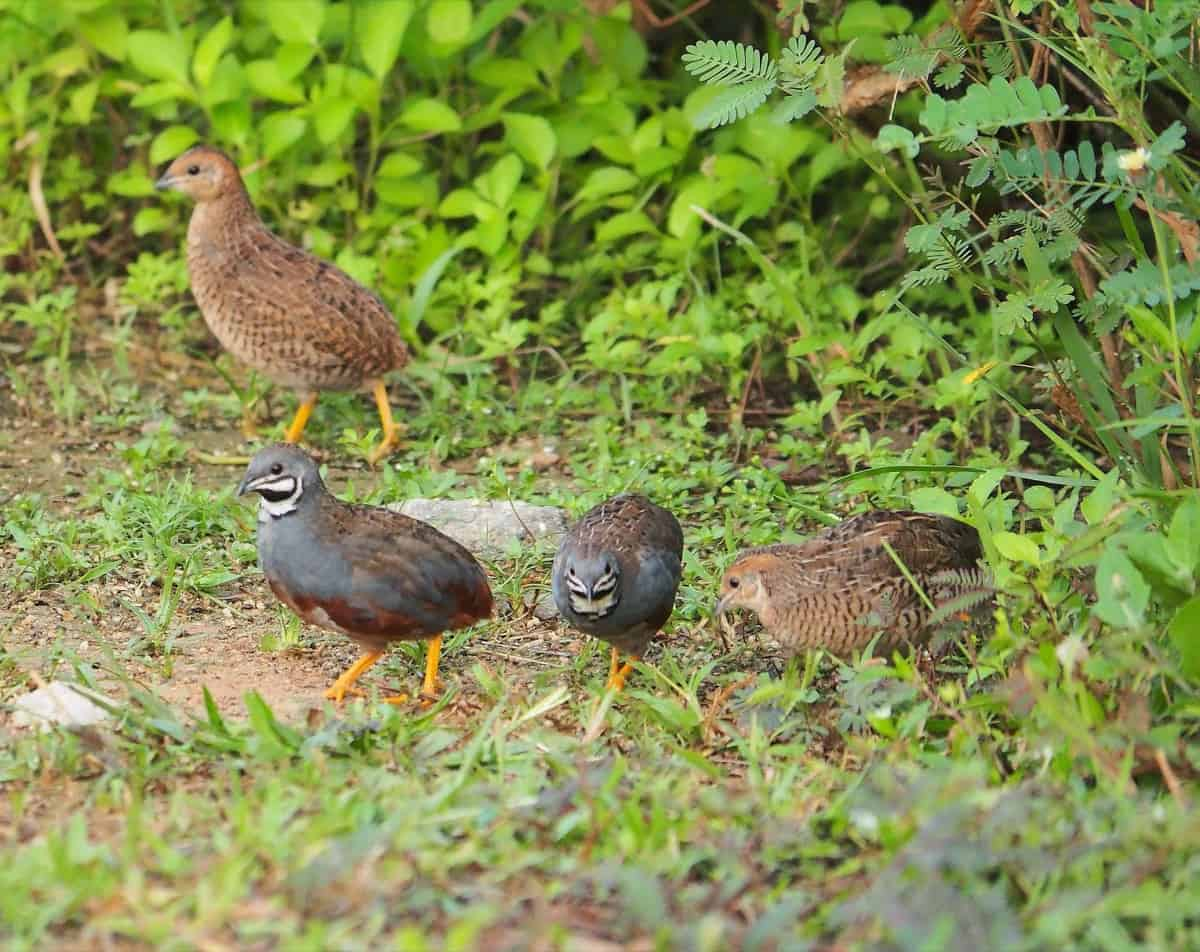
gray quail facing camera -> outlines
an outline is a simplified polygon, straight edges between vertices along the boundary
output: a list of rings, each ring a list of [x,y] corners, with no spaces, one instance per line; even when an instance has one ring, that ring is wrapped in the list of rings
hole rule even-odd
[[[574,627],[612,645],[608,688],[620,690],[633,666],[628,662],[620,666],[620,652],[636,661],[671,614],[682,571],[683,534],[677,519],[668,511],[640,495],[622,493],[589,510],[563,538],[552,567],[552,592],[560,614]]]

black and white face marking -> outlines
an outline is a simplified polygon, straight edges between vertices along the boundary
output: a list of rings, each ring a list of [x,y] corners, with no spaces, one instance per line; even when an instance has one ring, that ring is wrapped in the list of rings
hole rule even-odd
[[[260,477],[249,484],[244,491],[258,493],[261,498],[258,517],[258,522],[265,522],[272,518],[277,519],[296,510],[303,488],[302,480],[297,476],[283,473],[277,474],[273,473],[269,475]]]
[[[602,618],[611,613],[618,605],[620,596],[617,588],[619,577],[617,567],[610,562],[606,562],[603,572],[590,587],[584,579],[577,574],[573,565],[568,566],[565,579],[568,590],[571,608],[578,615],[591,618]]]

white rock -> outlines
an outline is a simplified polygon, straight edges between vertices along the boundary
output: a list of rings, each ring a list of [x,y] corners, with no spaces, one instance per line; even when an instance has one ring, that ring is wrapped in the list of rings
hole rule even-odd
[[[95,724],[111,717],[110,712],[95,702],[100,701],[112,706],[115,702],[80,685],[58,681],[54,681],[41,688],[19,698],[12,703],[13,708],[12,723],[14,727],[36,727],[44,731],[52,726],[80,727]]]
[[[567,529],[567,515],[564,509],[515,501],[412,499],[400,503],[390,504],[388,508],[428,523],[449,535],[477,556],[495,558],[505,555],[514,541],[526,545],[545,539],[555,547]]]

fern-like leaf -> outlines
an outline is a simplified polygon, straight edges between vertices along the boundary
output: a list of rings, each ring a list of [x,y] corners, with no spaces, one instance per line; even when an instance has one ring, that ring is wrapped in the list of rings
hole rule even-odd
[[[730,41],[706,41],[695,42],[687,47],[682,58],[685,70],[705,84],[720,85],[738,85],[770,81],[773,89],[777,74],[777,66],[770,57],[751,46]]]
[[[740,119],[762,105],[776,86],[775,76],[768,78],[740,84],[721,91],[695,118],[694,123],[698,128],[714,128]]]

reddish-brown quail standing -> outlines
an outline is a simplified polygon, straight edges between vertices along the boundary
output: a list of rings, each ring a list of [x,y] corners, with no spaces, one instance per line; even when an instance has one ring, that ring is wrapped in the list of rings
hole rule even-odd
[[[384,436],[369,458],[375,463],[395,447],[399,435],[391,414],[384,376],[408,363],[409,354],[390,312],[378,297],[335,266],[285,242],[266,228],[253,206],[235,163],[219,149],[201,145],[189,150],[172,162],[155,187],[183,192],[195,201],[187,235],[187,256],[192,291],[207,324],[225,349],[278,385],[295,389],[302,399],[284,440],[298,443],[321,390],[373,392]]]
[[[722,578],[717,614],[739,607],[755,612],[766,630],[792,651],[820,648],[841,656],[864,649],[875,635],[883,634],[880,645],[884,650],[905,643],[921,644],[942,622],[961,612],[976,611],[989,600],[993,589],[990,574],[983,565],[980,539],[975,529],[950,517],[907,511],[871,511],[847,519],[800,544],[778,544],[747,550],[739,554]]]
[[[442,633],[466,627],[491,616],[494,601],[483,568],[465,548],[430,525],[384,508],[342,503],[326,490],[314,460],[297,447],[277,443],[260,451],[250,463],[237,493],[260,495],[257,540],[260,565],[273,593],[308,623],[346,635],[359,645],[363,655],[335,681],[324,696],[340,704],[345,694],[362,694],[354,686],[358,678],[382,657],[391,641],[430,639],[422,695],[432,697],[436,692]]]

